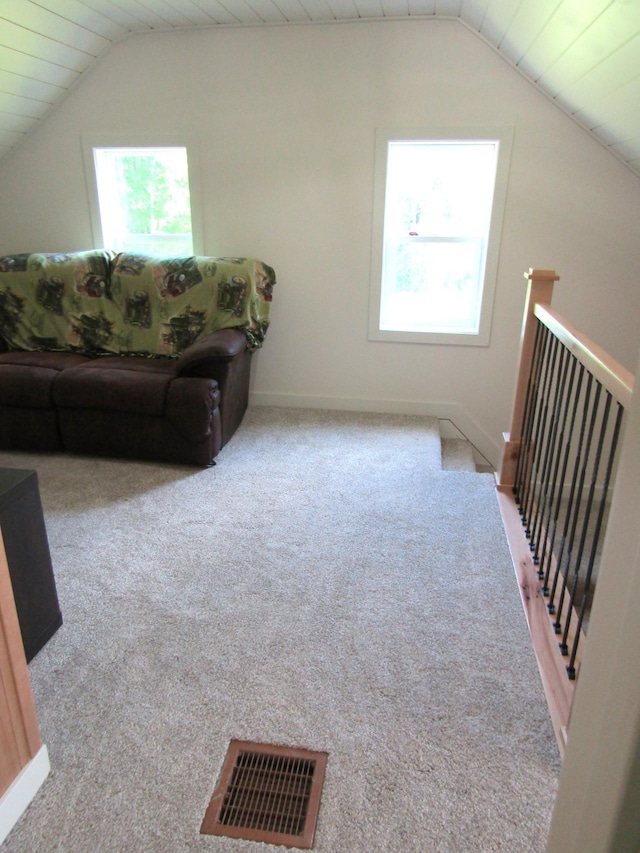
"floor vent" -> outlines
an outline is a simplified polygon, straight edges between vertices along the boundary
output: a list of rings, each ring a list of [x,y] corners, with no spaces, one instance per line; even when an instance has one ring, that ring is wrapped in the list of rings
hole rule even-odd
[[[219,780],[201,826],[201,834],[224,836],[303,849],[312,849],[327,759],[327,753],[234,740],[230,744]]]

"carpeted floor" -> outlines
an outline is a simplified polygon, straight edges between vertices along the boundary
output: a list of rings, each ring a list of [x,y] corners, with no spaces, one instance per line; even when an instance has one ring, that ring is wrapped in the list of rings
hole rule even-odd
[[[2,852],[165,853],[283,849],[198,834],[230,738],[289,744],[330,753],[314,849],[328,853],[535,853],[544,849],[559,767],[558,755],[504,537],[491,475],[441,471],[437,421],[417,417],[255,408],[210,470],[74,457],[1,453],[0,466],[37,468],[64,625],[29,666],[44,739],[53,772],[2,848]]]

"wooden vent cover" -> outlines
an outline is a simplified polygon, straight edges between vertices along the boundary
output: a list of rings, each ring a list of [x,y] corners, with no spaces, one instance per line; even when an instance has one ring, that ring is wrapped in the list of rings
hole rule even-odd
[[[310,850],[313,845],[327,758],[327,753],[234,740],[230,744],[219,780],[201,826],[201,834],[224,836]]]

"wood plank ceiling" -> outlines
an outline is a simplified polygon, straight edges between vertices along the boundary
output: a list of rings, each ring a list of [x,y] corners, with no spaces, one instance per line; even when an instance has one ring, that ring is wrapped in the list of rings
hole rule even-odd
[[[2,0],[0,7],[0,158],[22,139],[81,77],[85,70],[115,43],[132,33],[207,26],[243,26],[380,19],[454,17],[497,50],[503,58],[522,72],[562,109],[640,176],[640,0]]]

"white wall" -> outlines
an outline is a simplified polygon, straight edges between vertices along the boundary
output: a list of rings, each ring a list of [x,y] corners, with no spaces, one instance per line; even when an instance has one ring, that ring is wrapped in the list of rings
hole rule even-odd
[[[23,144],[0,163],[0,252],[80,250],[92,245],[80,136],[104,131],[189,132],[199,141],[206,253],[257,255],[275,267],[278,278],[270,333],[254,364],[253,401],[452,414],[495,463],[502,434],[508,427],[525,284],[521,273],[530,266],[555,268],[561,275],[553,304],[624,363],[634,367],[640,310],[638,217],[640,213],[640,182],[473,34],[457,22],[424,20],[160,33],[131,37],[118,44]],[[513,124],[515,135],[490,348],[379,343],[367,340],[373,177],[374,131],[377,126]]]

